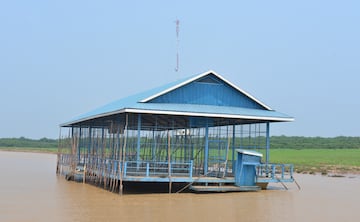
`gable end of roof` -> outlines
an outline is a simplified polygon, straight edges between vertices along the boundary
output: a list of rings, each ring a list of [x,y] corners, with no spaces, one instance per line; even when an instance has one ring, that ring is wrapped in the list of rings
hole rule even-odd
[[[200,74],[173,86],[166,89],[139,101],[141,103],[147,103],[159,97],[175,90],[186,85],[196,81],[202,82],[206,82],[208,83],[212,81],[212,83],[216,83],[216,80],[215,80],[211,78],[207,79],[203,77],[213,75],[225,83],[250,99],[261,106],[262,107],[267,110],[273,110],[273,109],[263,103],[250,94],[235,85],[214,71],[210,70],[208,71]]]

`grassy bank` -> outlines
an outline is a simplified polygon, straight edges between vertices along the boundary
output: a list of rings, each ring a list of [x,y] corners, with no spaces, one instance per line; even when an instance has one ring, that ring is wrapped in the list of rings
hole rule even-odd
[[[270,152],[270,161],[274,163],[293,163],[295,167],[295,171],[299,173],[319,173],[326,174],[333,173],[331,174],[354,173],[360,173],[360,149],[299,149],[301,150],[293,149],[272,149]]]

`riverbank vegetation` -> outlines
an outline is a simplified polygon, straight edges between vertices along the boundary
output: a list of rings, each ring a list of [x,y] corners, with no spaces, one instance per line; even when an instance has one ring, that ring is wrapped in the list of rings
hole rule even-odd
[[[21,138],[0,138],[0,150],[12,151],[25,152],[35,152],[52,153],[56,153],[58,150],[58,140],[54,139],[43,138],[39,139],[31,139],[23,137],[19,137]]]
[[[281,149],[360,149],[360,137],[350,137],[342,136],[326,138],[324,137],[306,137],[290,136],[292,137],[284,136],[272,136],[270,139],[270,148]]]

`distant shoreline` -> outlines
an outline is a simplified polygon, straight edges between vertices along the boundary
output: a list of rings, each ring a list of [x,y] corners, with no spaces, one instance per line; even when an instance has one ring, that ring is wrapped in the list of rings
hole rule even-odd
[[[33,153],[44,154],[57,154],[58,150],[58,148],[32,148],[14,147],[0,147],[0,151],[15,152]]]

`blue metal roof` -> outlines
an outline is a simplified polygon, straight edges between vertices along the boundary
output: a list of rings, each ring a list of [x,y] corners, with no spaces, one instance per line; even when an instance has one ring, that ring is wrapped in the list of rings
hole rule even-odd
[[[244,91],[223,78],[223,77],[213,71],[209,71],[198,75],[177,81],[137,94],[118,100],[84,114],[60,126],[68,126],[88,120],[119,113],[131,112],[136,113],[145,113],[174,115],[197,116],[232,118],[237,118],[253,120],[276,121],[293,121],[292,117],[275,111]],[[203,82],[210,87],[201,87]],[[216,81],[222,85],[216,87]],[[198,96],[199,93],[203,93],[205,96]],[[200,84],[193,85],[196,80]],[[196,88],[204,88],[201,92]],[[211,79],[207,78],[204,77],[212,77]],[[225,95],[217,95],[221,93]]]

